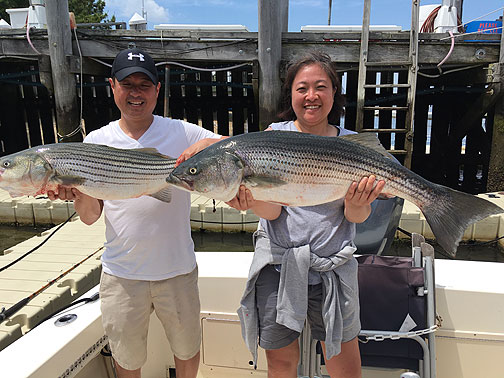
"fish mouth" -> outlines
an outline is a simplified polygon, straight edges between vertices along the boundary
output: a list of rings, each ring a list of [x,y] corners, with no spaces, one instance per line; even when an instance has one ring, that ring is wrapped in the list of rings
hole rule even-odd
[[[194,191],[193,184],[192,182],[189,182],[179,178],[176,176],[172,174],[171,174],[166,178],[166,182],[186,190],[189,191]]]

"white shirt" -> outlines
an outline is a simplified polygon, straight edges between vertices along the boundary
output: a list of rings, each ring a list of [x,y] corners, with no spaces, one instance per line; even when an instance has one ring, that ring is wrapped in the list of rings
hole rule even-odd
[[[172,202],[166,203],[148,196],[124,200],[104,200],[104,209],[106,228],[106,249],[101,258],[103,271],[109,274],[127,279],[148,280],[161,280],[191,272],[196,266],[194,247],[190,231],[190,193],[172,187]],[[198,126],[183,121],[156,116],[148,130],[137,140],[130,137],[121,130],[118,121],[114,121],[103,127],[92,132],[85,138],[84,142],[102,144],[118,148],[155,148],[162,154],[176,158],[189,146],[204,138],[218,138],[219,136]]]

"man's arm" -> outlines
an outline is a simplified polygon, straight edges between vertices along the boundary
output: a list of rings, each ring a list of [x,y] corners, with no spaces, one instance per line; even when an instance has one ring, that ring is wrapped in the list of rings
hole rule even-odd
[[[81,192],[75,188],[64,187],[60,185],[56,194],[54,191],[48,191],[47,193],[50,200],[54,200],[58,199],[65,200],[74,200],[74,207],[82,222],[88,225],[92,225],[94,223],[100,218],[103,208],[103,201],[89,196]]]

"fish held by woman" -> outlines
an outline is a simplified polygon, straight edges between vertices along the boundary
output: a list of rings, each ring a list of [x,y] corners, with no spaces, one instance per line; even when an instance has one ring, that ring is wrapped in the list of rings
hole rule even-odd
[[[98,199],[107,200],[115,200],[133,198],[148,195],[165,202],[171,202],[171,187],[165,180],[175,166],[176,159],[160,154],[156,149],[120,149],[98,144],[84,143],[59,143],[34,147],[9,155],[0,158],[0,187],[8,192],[12,197],[21,196],[35,196],[47,193],[47,191],[57,191],[58,185],[74,187],[83,193]]]
[[[403,198],[415,204],[423,213],[438,243],[453,256],[466,228],[471,224],[491,215],[504,212],[500,207],[482,198],[430,182],[400,164],[383,148],[374,134],[363,133],[338,137],[326,137],[287,131],[267,131],[234,136],[219,142],[198,153],[175,168],[167,179],[169,183],[186,190],[224,201],[230,201],[237,193],[240,185],[245,185],[251,192],[255,199],[290,206],[309,206],[330,202],[344,197],[351,184],[371,175],[386,182],[383,193]]]

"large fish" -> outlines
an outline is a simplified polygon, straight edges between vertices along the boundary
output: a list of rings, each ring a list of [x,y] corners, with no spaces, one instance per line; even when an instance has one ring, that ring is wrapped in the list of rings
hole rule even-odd
[[[236,195],[241,183],[250,189],[255,199],[291,206],[305,206],[326,203],[343,197],[353,181],[359,182],[362,177],[373,175],[386,182],[383,192],[404,198],[418,206],[423,213],[438,242],[445,250],[454,255],[465,230],[469,225],[490,215],[500,213],[504,210],[489,201],[430,182],[406,168],[390,157],[374,134],[357,134],[338,137],[325,137],[290,131],[269,131],[239,135],[221,141],[203,150],[175,168],[168,178],[168,182],[186,190],[196,192],[211,198],[228,201]]]
[[[34,196],[46,193],[50,190],[56,190],[59,184],[75,187],[84,193],[98,199],[111,200],[134,198],[144,195],[149,195],[165,202],[171,202],[171,189],[165,178],[173,171],[176,160],[158,153],[155,149],[119,149],[103,145],[84,143],[60,143],[39,146],[0,158],[0,187],[8,192],[12,197],[25,195]]]

